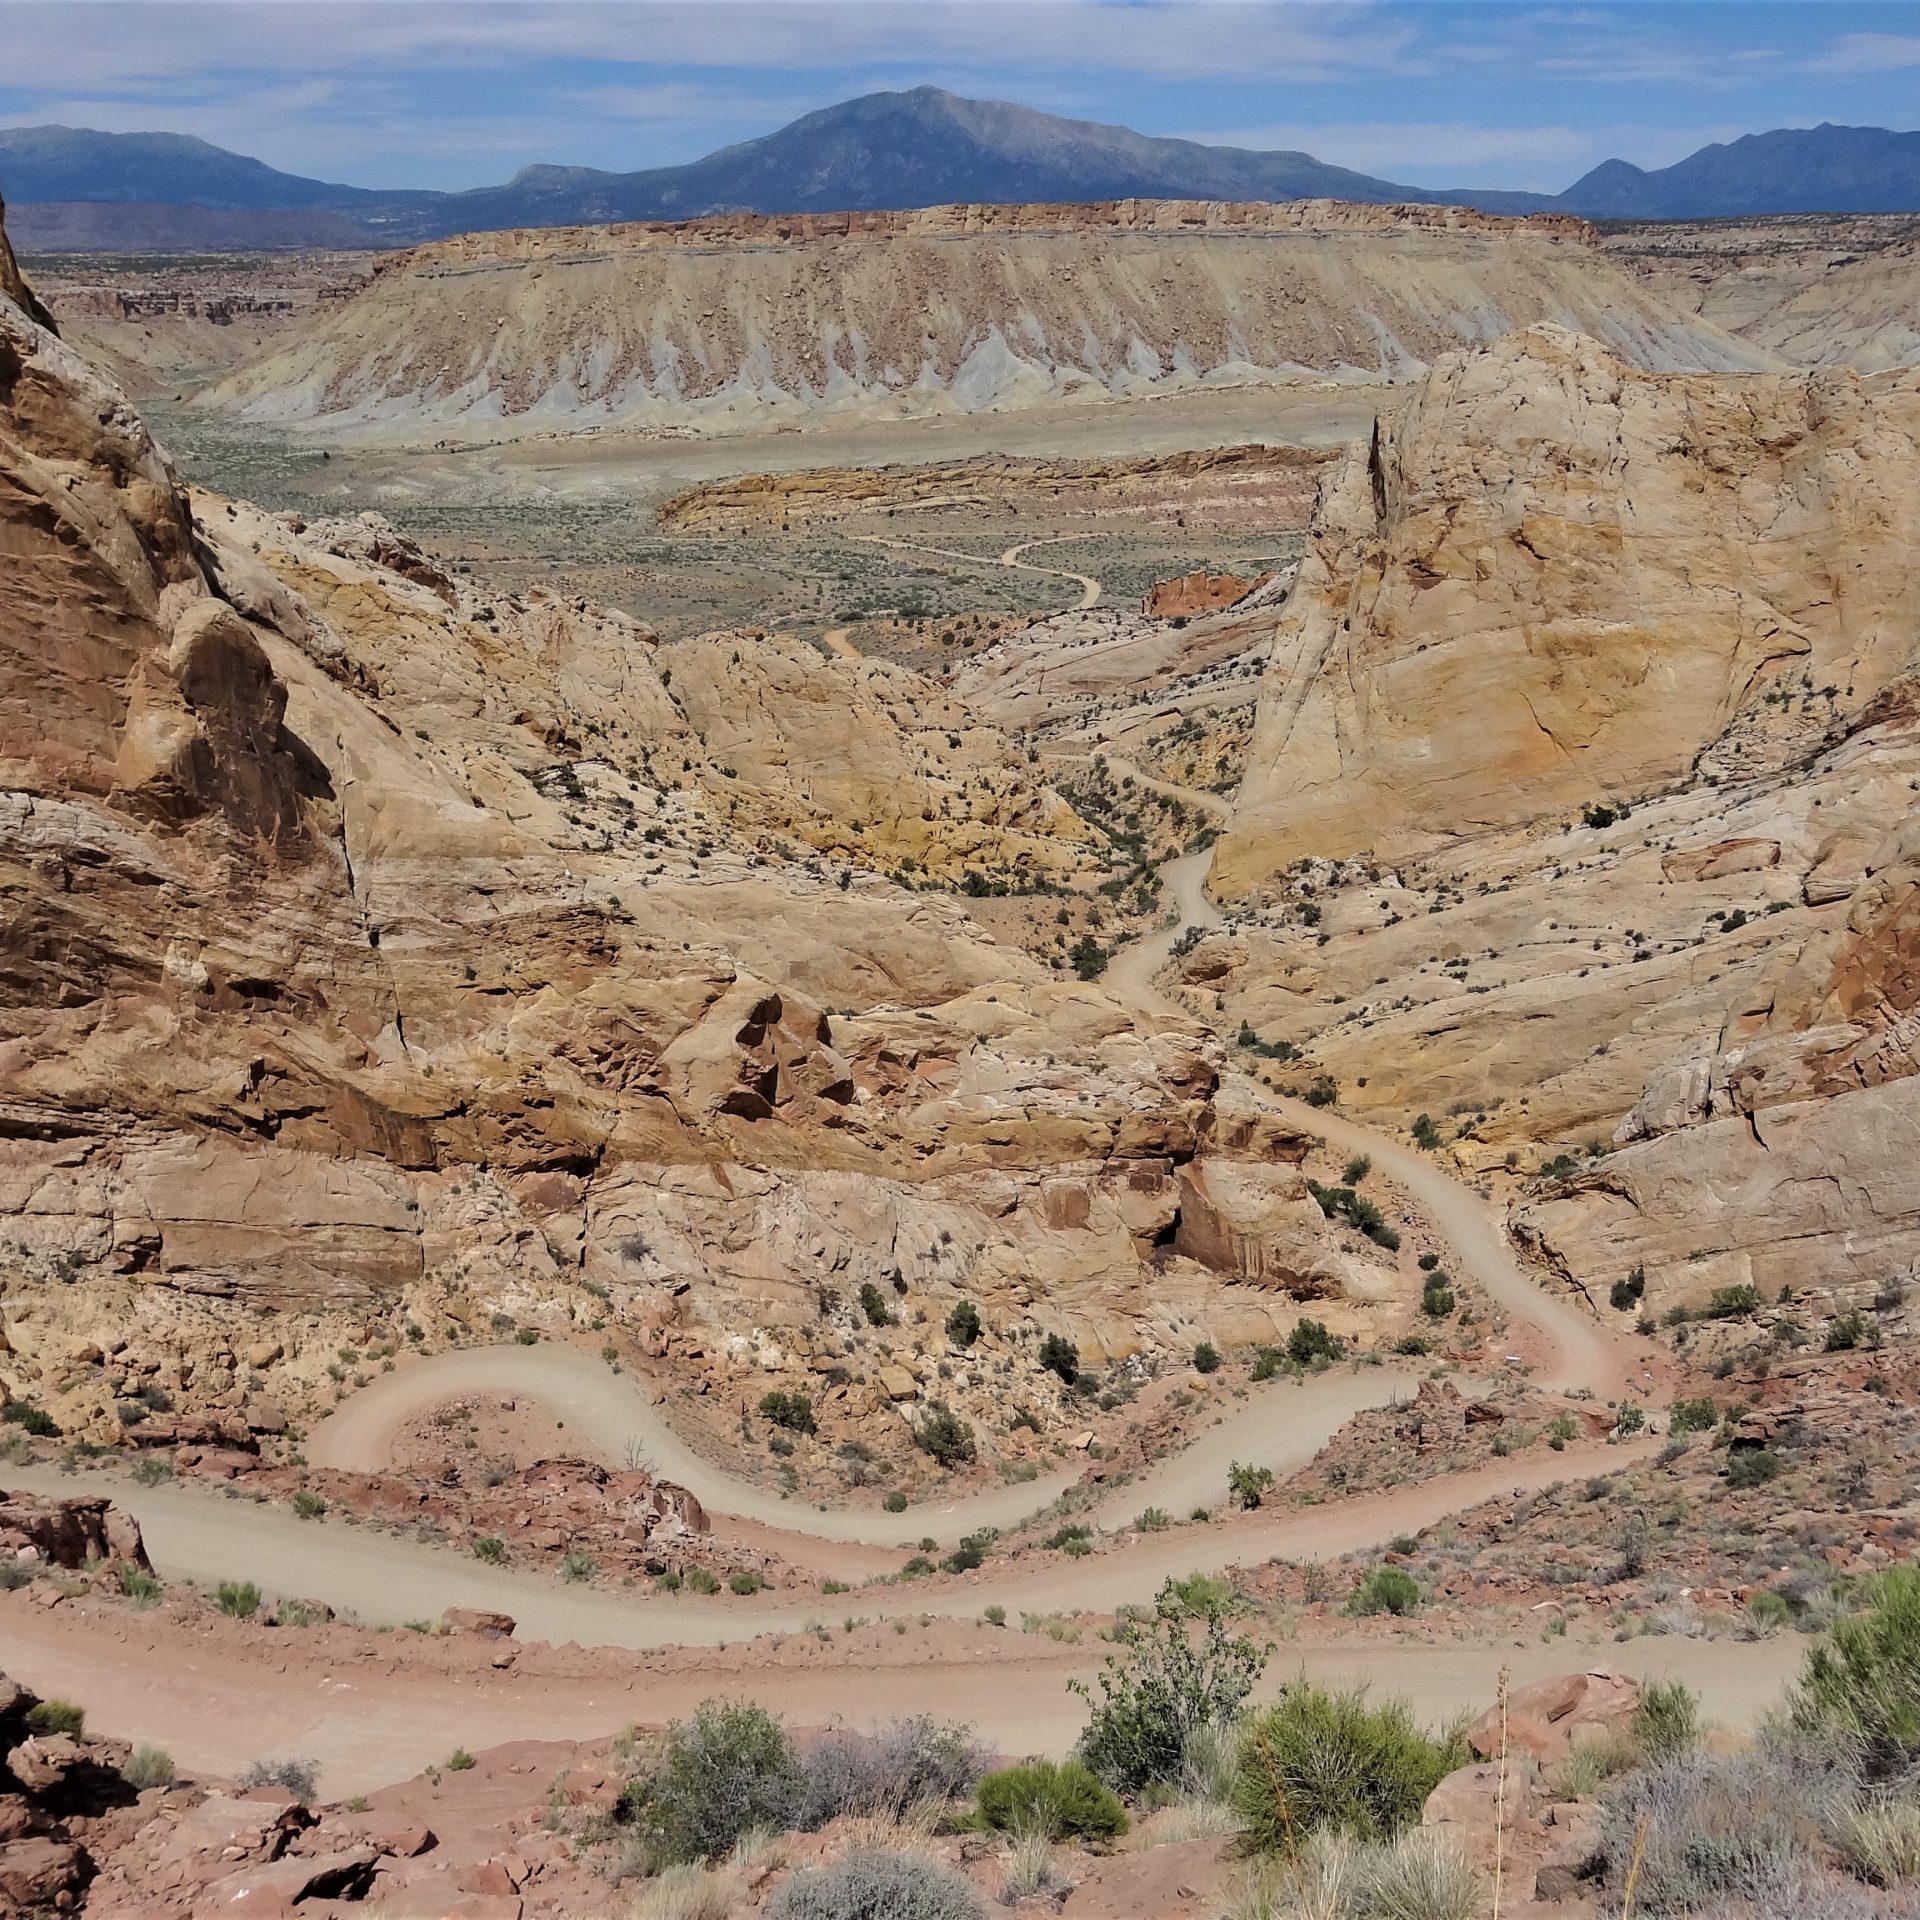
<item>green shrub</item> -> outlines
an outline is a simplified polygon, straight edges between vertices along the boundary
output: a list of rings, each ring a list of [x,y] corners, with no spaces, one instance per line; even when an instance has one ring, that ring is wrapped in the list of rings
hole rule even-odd
[[[815,1413],[811,1396],[800,1389],[774,1389],[763,1395],[759,1403],[759,1412],[775,1425],[789,1431],[809,1435],[816,1433]]]
[[[1355,1156],[1348,1161],[1343,1171],[1342,1179],[1344,1184],[1350,1187],[1358,1187],[1372,1170],[1372,1162],[1370,1156],[1362,1154]]]
[[[720,1580],[707,1567],[696,1566],[688,1569],[685,1575],[685,1586],[691,1591],[706,1596],[716,1594],[720,1589]]]
[[[1265,1382],[1279,1375],[1287,1363],[1287,1357],[1277,1348],[1266,1346],[1258,1349],[1250,1374],[1250,1379],[1256,1383]]]
[[[1078,1759],[1055,1763],[1040,1760],[986,1775],[977,1787],[977,1804],[981,1820],[987,1827],[1000,1831],[1044,1831],[1054,1839],[1080,1838],[1109,1841],[1128,1831],[1128,1818],[1118,1796]]]
[[[327,1502],[323,1497],[307,1489],[299,1489],[292,1495],[291,1505],[296,1515],[303,1519],[317,1519],[327,1512]]]
[[[885,1297],[874,1283],[870,1281],[861,1285],[858,1296],[862,1311],[869,1324],[876,1327],[882,1327],[894,1324],[894,1315]]]
[[[45,1735],[67,1734],[78,1740],[84,1736],[85,1710],[73,1703],[57,1699],[47,1699],[36,1703],[26,1714],[26,1724],[33,1733]]]
[[[1920,1755],[1920,1568],[1908,1565],[1892,1568],[1874,1578],[1866,1590],[1869,1603],[1863,1611],[1840,1618],[1808,1654],[1791,1705],[1792,1719],[1803,1729],[1859,1743],[1874,1775],[1895,1773]]]
[[[131,1471],[131,1476],[137,1485],[149,1487],[161,1484],[174,1478],[174,1469],[171,1462],[161,1455],[147,1454],[137,1461]]]
[[[1230,1467],[1228,1482],[1229,1493],[1235,1504],[1243,1510],[1252,1510],[1260,1507],[1265,1496],[1273,1488],[1275,1477],[1272,1469],[1233,1462]]]
[[[955,1550],[946,1556],[941,1563],[942,1569],[950,1575],[978,1569],[991,1552],[995,1536],[992,1530],[984,1530],[962,1538]]]
[[[1747,1448],[1729,1453],[1725,1476],[1727,1486],[1736,1490],[1747,1490],[1771,1483],[1784,1469],[1784,1462],[1778,1454],[1767,1448]]]
[[[1297,1364],[1304,1366],[1339,1358],[1343,1351],[1342,1343],[1322,1323],[1303,1316],[1298,1319],[1288,1338],[1287,1347],[1288,1357]]]
[[[473,1555],[484,1563],[497,1565],[503,1563],[507,1556],[507,1548],[503,1537],[495,1535],[480,1535],[473,1538],[471,1545]]]
[[[1746,1614],[1749,1622],[1758,1630],[1764,1632],[1789,1625],[1793,1618],[1793,1608],[1783,1594],[1767,1588],[1758,1588],[1750,1595],[1746,1604]]]
[[[895,1489],[888,1492],[882,1502],[884,1510],[890,1513],[900,1513],[906,1510],[908,1502],[905,1492]]]
[[[164,1589],[161,1581],[151,1572],[123,1563],[117,1570],[121,1593],[141,1607],[151,1606],[162,1597]]]
[[[1372,1570],[1349,1600],[1347,1610],[1350,1614],[1363,1616],[1385,1613],[1401,1617],[1417,1609],[1421,1596],[1417,1582],[1400,1567],[1382,1564]]]
[[[1825,1337],[1824,1348],[1828,1353],[1850,1351],[1871,1344],[1871,1335],[1868,1320],[1857,1310],[1853,1310],[1839,1316],[1829,1324]]]
[[[477,1764],[470,1752],[463,1748],[456,1748],[446,1762],[448,1770],[456,1772],[472,1770]]]
[[[1707,1318],[1731,1318],[1748,1317],[1758,1310],[1761,1302],[1758,1290],[1750,1284],[1743,1283],[1715,1289],[1711,1295],[1706,1310]]]
[[[1701,1431],[1709,1431],[1718,1423],[1719,1411],[1712,1398],[1700,1397],[1675,1401],[1670,1408],[1669,1429],[1672,1434],[1680,1435]]]
[[[973,1428],[945,1402],[933,1402],[915,1432],[916,1443],[943,1468],[950,1468],[973,1461],[977,1451]]]
[[[1195,1371],[1203,1375],[1209,1375],[1218,1371],[1221,1364],[1221,1357],[1217,1349],[1209,1342],[1204,1341],[1197,1344],[1193,1350],[1192,1363]]]
[[[1438,1126],[1427,1113],[1422,1113],[1415,1120],[1412,1131],[1415,1144],[1425,1150],[1435,1150],[1444,1142]]]
[[[1568,1443],[1578,1436],[1580,1430],[1578,1421],[1570,1413],[1562,1413],[1549,1424],[1547,1431],[1549,1446],[1555,1451],[1562,1451]]]
[[[670,1724],[653,1771],[627,1783],[621,1811],[638,1832],[655,1864],[709,1860],[726,1854],[745,1833],[757,1828],[785,1829],[798,1799],[801,1773],[783,1726],[763,1709],[749,1703],[708,1700],[699,1706],[692,1721]]]
[[[1289,1687],[1278,1703],[1253,1715],[1241,1733],[1232,1800],[1251,1844],[1263,1851],[1293,1851],[1313,1832],[1327,1828],[1363,1840],[1385,1839],[1418,1821],[1426,1799],[1442,1777],[1469,1759],[1462,1742],[1437,1740],[1420,1731],[1403,1702],[1369,1705],[1362,1691],[1335,1693],[1303,1683]]]
[[[1423,1289],[1421,1304],[1421,1312],[1428,1317],[1436,1320],[1448,1318],[1456,1310],[1457,1296],[1443,1274],[1436,1272],[1428,1278]]]
[[[1071,1385],[1079,1374],[1079,1358],[1076,1344],[1057,1333],[1049,1332],[1043,1339],[1037,1356],[1041,1367],[1054,1373],[1066,1384]]]
[[[53,1418],[31,1400],[21,1399],[0,1407],[0,1420],[18,1426],[28,1435],[46,1438],[59,1436],[61,1429]]]
[[[1096,1775],[1121,1792],[1133,1794],[1150,1785],[1179,1779],[1191,1744],[1200,1729],[1230,1727],[1242,1709],[1268,1658],[1252,1640],[1228,1634],[1224,1612],[1226,1594],[1220,1582],[1210,1582],[1201,1605],[1194,1589],[1169,1581],[1160,1590],[1152,1616],[1119,1627],[1121,1652],[1108,1656],[1091,1687],[1076,1680],[1068,1684],[1090,1703],[1090,1719],[1077,1751]],[[1197,1641],[1189,1621],[1196,1612],[1203,1623]]]
[[[170,1786],[176,1777],[175,1764],[163,1750],[151,1745],[141,1745],[135,1749],[121,1769],[123,1779],[137,1791]]]
[[[563,1554],[559,1563],[559,1570],[562,1580],[571,1583],[583,1583],[592,1581],[599,1571],[597,1561],[592,1553],[583,1548],[571,1548]]]
[[[945,1324],[945,1330],[950,1343],[968,1349],[979,1340],[982,1332],[982,1324],[977,1306],[970,1300],[963,1299],[951,1311]]]
[[[1665,1761],[1698,1745],[1701,1734],[1697,1697],[1683,1682],[1645,1682],[1632,1726],[1642,1754],[1653,1762]]]
[[[221,1582],[216,1590],[216,1605],[221,1613],[234,1618],[251,1618],[258,1610],[261,1599],[259,1588],[252,1582]]]
[[[767,1584],[764,1578],[756,1569],[738,1569],[729,1576],[728,1583],[729,1589],[736,1595],[744,1597],[759,1593]]]

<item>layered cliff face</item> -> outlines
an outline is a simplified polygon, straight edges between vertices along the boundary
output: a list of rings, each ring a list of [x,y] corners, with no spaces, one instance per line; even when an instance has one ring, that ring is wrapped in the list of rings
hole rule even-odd
[[[1646,375],[1580,335],[1538,328],[1445,361],[1328,480],[1300,577],[1276,632],[1245,782],[1215,868],[1215,890],[1239,895],[1305,856],[1399,858],[1672,785],[1697,768],[1724,774],[1791,762],[1834,717],[1857,712],[1915,657],[1903,558],[1920,532],[1920,383],[1906,375],[1878,385],[1844,372],[1731,380]],[[1834,694],[1810,719],[1799,696],[1806,688]]]
[[[1223,1337],[1271,1334],[1295,1289],[1318,1296],[1384,1284],[1331,1242],[1294,1164],[1305,1143],[1269,1116],[1221,1098],[1218,1053],[1194,1028],[1139,1017],[984,937],[951,900],[881,879],[895,863],[1071,874],[1086,858],[1086,829],[999,734],[907,673],[745,633],[664,646],[641,624],[578,601],[489,599],[372,520],[307,525],[187,493],[128,406],[9,294],[0,308],[0,1248],[0,1393],[33,1396],[71,1430],[114,1434],[117,1399],[144,1379],[192,1410],[230,1411],[264,1388],[295,1404],[326,1395],[339,1346],[457,1339],[513,1316],[641,1329],[663,1359],[723,1371],[808,1342],[868,1284],[976,1297],[1010,1338],[1036,1314],[1116,1353],[1215,1324]],[[1192,1182],[1192,1252],[1173,1247],[1191,1165],[1219,1169]]]
[[[1186,989],[1266,1045],[1300,1050],[1285,1077],[1329,1076],[1347,1106],[1404,1122],[1426,1112],[1459,1158],[1482,1169],[1580,1164],[1526,1198],[1515,1225],[1540,1260],[1605,1300],[1613,1282],[1641,1269],[1648,1310],[1705,1306],[1723,1287],[1789,1288],[1839,1312],[1899,1283],[1920,1256],[1920,1209],[1906,1175],[1920,1113],[1915,1007],[1920,911],[1913,796],[1920,788],[1920,658],[1904,585],[1920,468],[1920,382],[1832,373],[1716,379],[1643,376],[1582,338],[1545,331],[1447,362],[1330,480],[1300,580],[1280,618],[1241,792],[1215,864],[1215,888],[1243,896],[1237,919],[1184,957]]]
[[[463,433],[502,436],[561,427],[671,425],[732,432],[829,411],[864,417],[994,409],[1257,380],[1405,377],[1454,347],[1551,318],[1579,323],[1643,366],[1751,369],[1769,357],[1644,289],[1592,245],[1591,231],[1569,219],[1504,220],[1447,209],[1125,202],[1095,207],[932,208],[911,214],[690,222],[463,236],[386,262],[368,289],[285,336],[211,388],[204,404],[246,418],[404,441],[458,422]]]

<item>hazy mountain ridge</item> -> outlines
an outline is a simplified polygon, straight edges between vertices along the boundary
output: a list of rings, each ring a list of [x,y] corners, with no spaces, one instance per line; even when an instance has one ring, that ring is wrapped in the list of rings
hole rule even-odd
[[[0,188],[14,205],[17,235],[27,247],[138,246],[163,207],[207,208],[230,218],[206,221],[206,245],[235,245],[243,232],[273,236],[255,244],[339,244],[345,230],[372,244],[413,242],[465,231],[622,220],[677,219],[728,211],[780,213],[897,209],[960,202],[1074,202],[1132,198],[1263,200],[1330,198],[1374,204],[1463,204],[1494,212],[1562,211],[1600,218],[1697,218],[1773,212],[1920,211],[1920,133],[1829,126],[1749,135],[1650,173],[1619,159],[1602,163],[1561,195],[1411,187],[1320,161],[1303,152],[1249,150],[1167,138],[923,87],[843,101],[688,164],[625,173],[562,165],[531,165],[502,185],[457,193],[353,188],[288,174],[185,135],[107,134],[57,127],[0,129]],[[310,241],[301,221],[238,222],[233,213],[298,212],[326,222]],[[173,245],[185,229],[179,215],[164,224]]]

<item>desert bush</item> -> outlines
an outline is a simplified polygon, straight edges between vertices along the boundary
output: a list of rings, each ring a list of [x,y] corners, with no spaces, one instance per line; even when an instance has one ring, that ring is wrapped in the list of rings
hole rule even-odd
[[[310,1805],[317,1795],[318,1762],[310,1758],[289,1756],[278,1759],[255,1761],[240,1775],[238,1783],[243,1790],[276,1785],[286,1788],[300,1804]]]
[[[799,1782],[794,1824],[811,1831],[842,1815],[899,1819],[918,1806],[948,1801],[971,1792],[984,1769],[988,1755],[967,1726],[938,1723],[926,1715],[895,1720],[870,1735],[835,1729],[812,1742],[799,1757]]]
[[[1632,1724],[1633,1733],[1642,1753],[1650,1761],[1664,1761],[1698,1745],[1701,1733],[1697,1697],[1683,1682],[1645,1682]]]
[[[750,1596],[763,1590],[767,1583],[762,1575],[755,1569],[736,1569],[728,1578],[728,1588],[738,1596]]]
[[[644,1839],[655,1862],[669,1865],[722,1857],[746,1833],[758,1827],[784,1828],[789,1824],[801,1785],[800,1769],[783,1726],[763,1709],[747,1703],[708,1699],[699,1706],[692,1721],[669,1725],[653,1770],[630,1781],[622,1797],[622,1812]]]
[[[970,1424],[945,1403],[937,1401],[932,1403],[914,1434],[919,1446],[945,1469],[973,1461],[977,1451],[974,1433]]]
[[[1403,1702],[1370,1705],[1362,1691],[1336,1693],[1304,1683],[1289,1687],[1277,1703],[1252,1715],[1242,1731],[1232,1796],[1252,1845],[1267,1851],[1296,1849],[1308,1834],[1327,1827],[1366,1840],[1387,1839],[1417,1819],[1427,1797],[1439,1780],[1468,1758],[1462,1741],[1432,1738],[1417,1727]]]
[[[1411,1826],[1386,1843],[1357,1850],[1350,1869],[1350,1910],[1357,1920],[1475,1920],[1482,1910],[1483,1884],[1458,1835],[1445,1831]]]
[[[131,1471],[131,1476],[136,1484],[146,1487],[158,1485],[170,1480],[175,1476],[172,1462],[159,1454],[148,1454],[136,1462]]]
[[[1070,1890],[1070,1885],[1060,1868],[1051,1837],[1042,1829],[1035,1827],[1013,1833],[1004,1871],[1000,1898],[1004,1904],[1013,1905],[1025,1899],[1054,1896]]]
[[[725,1871],[713,1871],[692,1865],[670,1866],[641,1887],[631,1910],[631,1920],[728,1920],[739,1911],[745,1886],[738,1875]],[[614,1878],[631,1877],[616,1867]]]
[[[858,1296],[863,1313],[869,1324],[876,1327],[883,1327],[894,1324],[895,1317],[885,1297],[874,1283],[870,1281],[861,1285]]]
[[[1869,1775],[1882,1777],[1900,1770],[1920,1756],[1920,1568],[1901,1565],[1876,1577],[1869,1588],[1869,1603],[1863,1611],[1836,1620],[1824,1639],[1810,1650],[1790,1706],[1791,1718],[1803,1731],[1859,1743]]]
[[[598,1573],[598,1563],[592,1553],[583,1548],[572,1548],[563,1554],[559,1564],[559,1572],[562,1580],[571,1583],[591,1582]]]
[[[316,1519],[324,1515],[327,1510],[327,1503],[323,1496],[306,1489],[299,1489],[292,1495],[291,1505],[296,1515],[303,1519]]]
[[[950,1312],[944,1325],[949,1342],[964,1348],[970,1348],[981,1337],[982,1325],[978,1309],[974,1302],[963,1299]]]
[[[121,1769],[123,1779],[137,1791],[170,1786],[177,1775],[173,1760],[159,1747],[143,1744],[135,1749]]]
[[[979,1894],[962,1874],[924,1854],[874,1848],[854,1850],[828,1865],[796,1872],[775,1891],[762,1910],[762,1920],[983,1920],[985,1909]]]
[[[84,1737],[85,1711],[79,1705],[59,1699],[45,1699],[36,1703],[25,1716],[27,1726],[33,1733],[43,1735],[69,1735],[76,1739]]]
[[[1213,1343],[1202,1341],[1195,1346],[1192,1356],[1192,1363],[1195,1371],[1203,1375],[1209,1375],[1219,1370],[1222,1358]]]
[[[1038,1361],[1041,1367],[1054,1373],[1065,1383],[1071,1385],[1077,1377],[1079,1370],[1079,1358],[1076,1344],[1057,1333],[1051,1331],[1043,1339],[1038,1352]]]
[[[1351,1615],[1364,1616],[1385,1613],[1401,1617],[1417,1609],[1422,1595],[1417,1582],[1402,1569],[1388,1564],[1373,1568],[1348,1601],[1347,1610]]]
[[[216,1589],[216,1605],[222,1614],[235,1618],[251,1618],[258,1610],[262,1598],[255,1582],[221,1582]]]
[[[471,1541],[471,1549],[475,1557],[487,1564],[501,1564],[507,1559],[507,1548],[503,1537],[496,1535],[477,1535]]]
[[[1719,1410],[1712,1398],[1704,1397],[1680,1399],[1671,1404],[1669,1418],[1669,1429],[1672,1434],[1679,1435],[1700,1431],[1709,1431],[1718,1424]]]
[[[711,1596],[720,1590],[720,1580],[709,1568],[696,1566],[688,1569],[684,1577],[685,1586],[690,1590],[704,1596]]]
[[[1719,1899],[1754,1902],[1773,1914],[1780,1886],[1815,1857],[1823,1827],[1854,1799],[1854,1781],[1845,1756],[1834,1747],[1806,1741],[1774,1740],[1730,1756],[1695,1747],[1633,1773],[1617,1784],[1604,1803],[1599,1844],[1609,1887],[1621,1888],[1638,1844],[1642,1856],[1636,1884],[1639,1909],[1651,1914],[1690,1913]]]
[[[890,1513],[900,1513],[905,1511],[908,1504],[907,1497],[903,1491],[895,1488],[887,1493],[882,1502],[884,1510]]]
[[[1202,1729],[1230,1726],[1241,1712],[1268,1658],[1252,1640],[1231,1635],[1226,1626],[1223,1595],[1201,1610],[1201,1630],[1197,1641],[1189,1621],[1194,1609],[1174,1581],[1164,1584],[1149,1618],[1128,1623],[1122,1630],[1121,1652],[1107,1657],[1092,1686],[1076,1680],[1069,1685],[1090,1703],[1091,1713],[1077,1751],[1097,1776],[1121,1792],[1134,1794],[1150,1784],[1179,1781]]]
[[[1749,1448],[1730,1453],[1725,1472],[1725,1483],[1734,1490],[1746,1490],[1767,1484],[1778,1477],[1785,1467],[1780,1455],[1768,1448]]]
[[[151,1606],[161,1598],[164,1591],[163,1584],[154,1574],[128,1564],[122,1564],[116,1569],[122,1593],[141,1607]]]
[[[817,1431],[812,1396],[800,1389],[774,1389],[763,1395],[759,1403],[759,1412],[775,1425],[789,1431],[809,1435]]]
[[[1275,1477],[1272,1469],[1245,1464],[1236,1461],[1231,1464],[1228,1477],[1228,1491],[1235,1505],[1244,1510],[1251,1510],[1259,1508],[1265,1495],[1273,1488]]]
[[[1920,1881],[1920,1801],[1905,1795],[1874,1795],[1840,1808],[1829,1823],[1828,1836],[1854,1873],[1884,1888],[1894,1888]]]
[[[1341,1342],[1329,1332],[1324,1323],[1302,1316],[1296,1322],[1288,1338],[1287,1347],[1288,1357],[1298,1364],[1305,1366],[1339,1358],[1344,1350]]]
[[[1472,1920],[1485,1911],[1483,1882],[1456,1835],[1442,1831],[1412,1828],[1391,1840],[1362,1845],[1326,1828],[1312,1835],[1292,1854],[1254,1859],[1234,1890],[1226,1920]]]
[[[975,1790],[979,1814],[983,1824],[998,1831],[1041,1831],[1054,1840],[1070,1838],[1110,1840],[1128,1831],[1128,1819],[1118,1796],[1081,1761],[1071,1759],[1061,1763],[1039,1760],[985,1775]]]

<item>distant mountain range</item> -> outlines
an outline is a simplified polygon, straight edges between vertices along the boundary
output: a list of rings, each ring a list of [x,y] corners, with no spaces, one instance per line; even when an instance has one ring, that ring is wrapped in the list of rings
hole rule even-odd
[[[528,167],[502,186],[457,193],[351,188],[291,175],[192,137],[163,133],[118,135],[61,127],[0,129],[0,183],[20,245],[53,248],[398,245],[464,231],[636,219],[677,219],[721,211],[792,212],[901,208],[955,202],[1062,202],[1127,198],[1274,200],[1325,197],[1372,203],[1463,204],[1494,212],[1560,211],[1596,218],[1668,219],[1806,212],[1920,211],[1920,133],[1831,126],[1748,135],[1653,172],[1608,160],[1559,195],[1411,187],[1323,163],[1305,153],[1249,150],[1160,137],[924,88],[864,96],[805,115],[773,133],[683,165],[629,173],[550,165]]]

